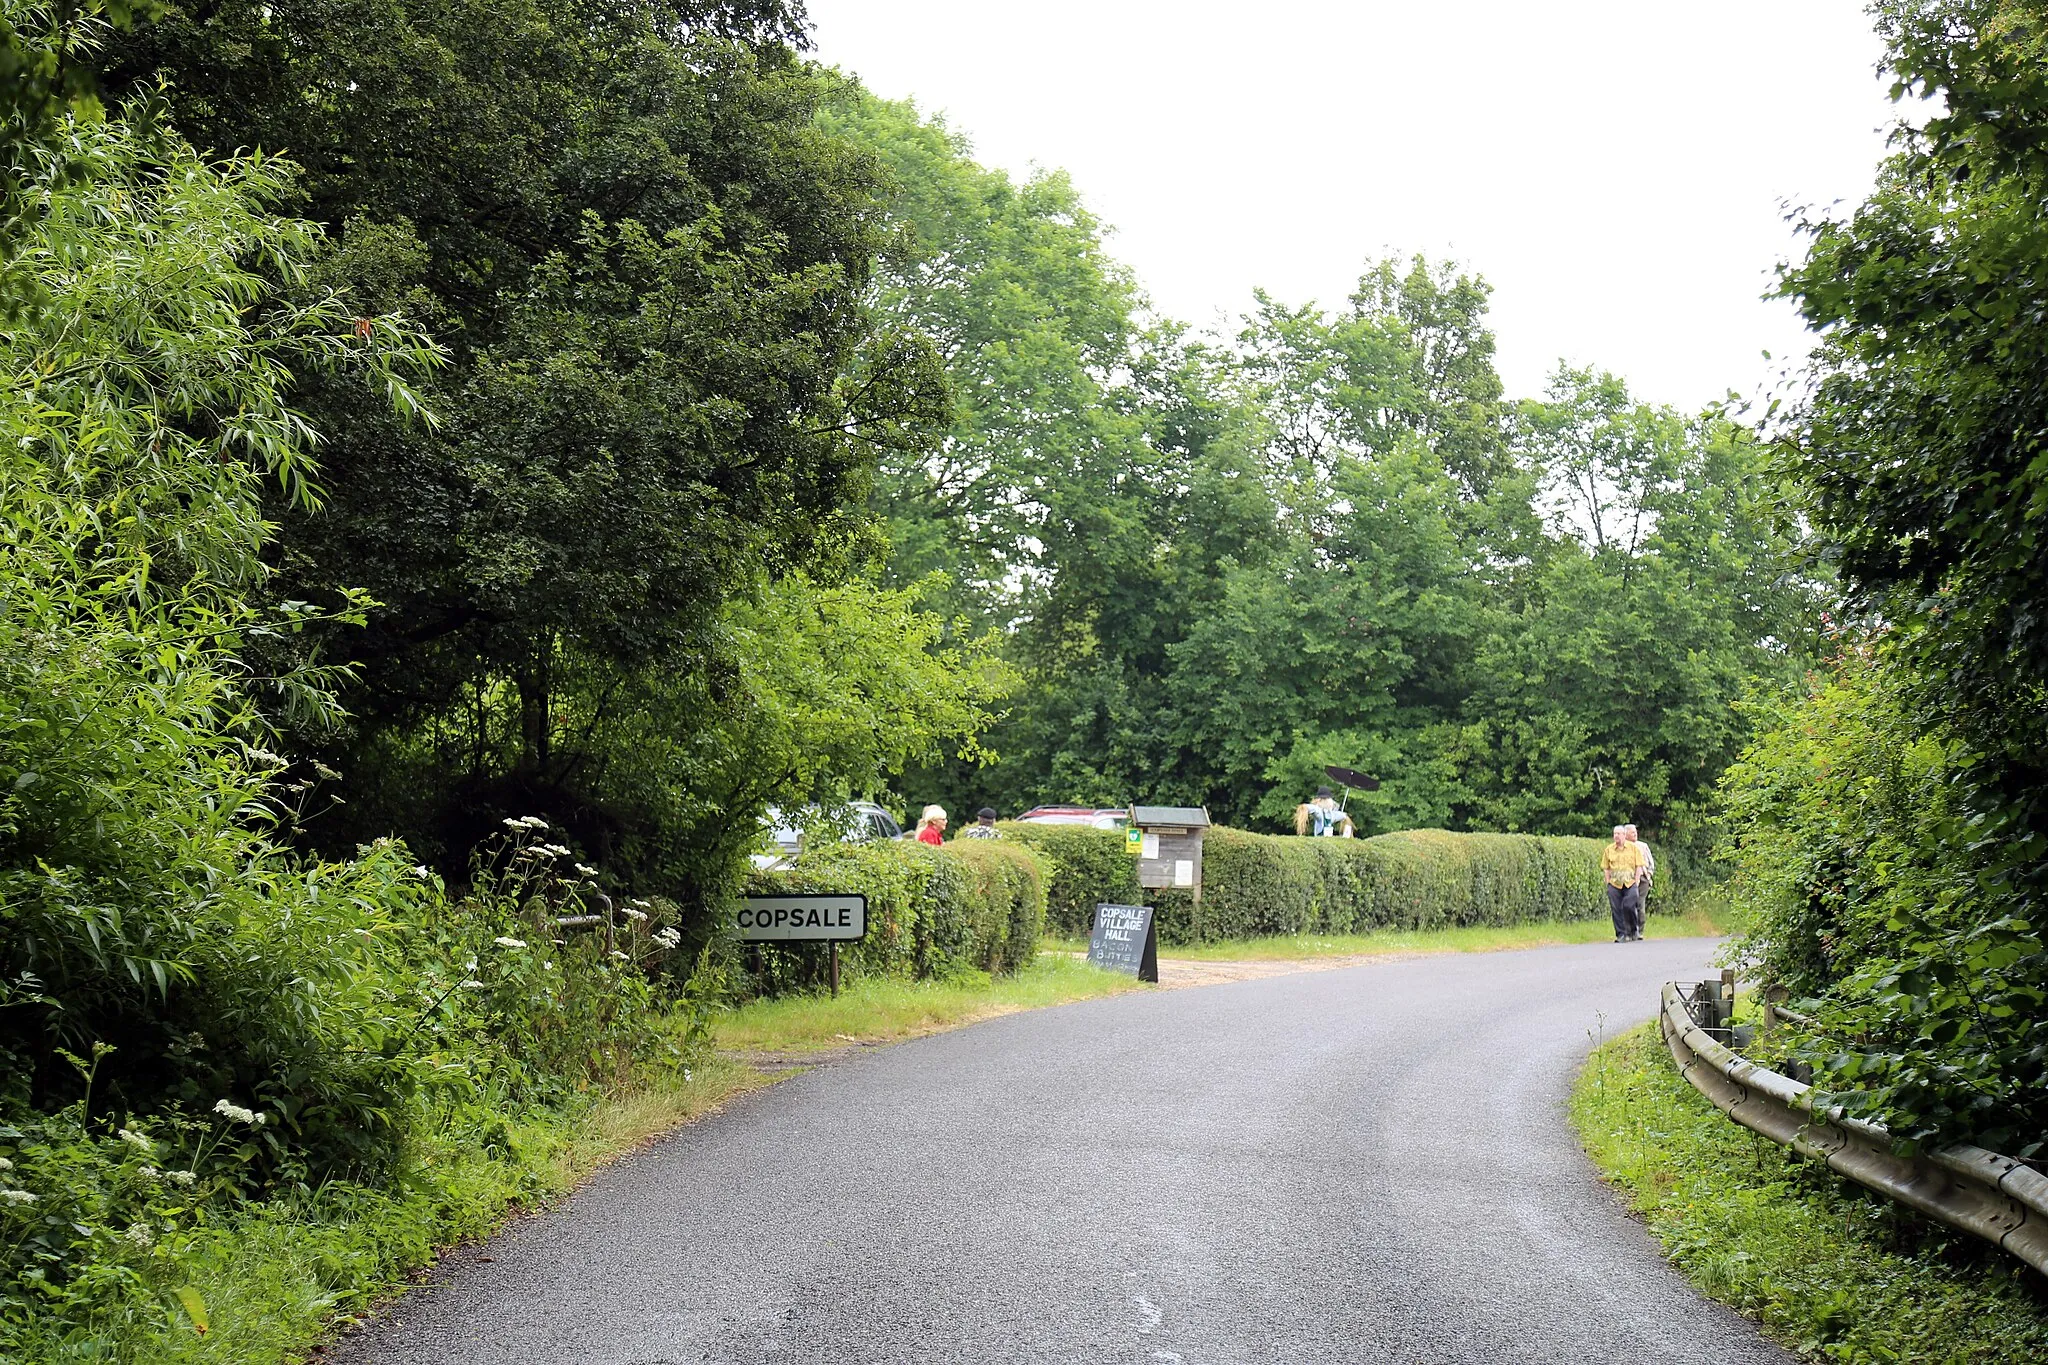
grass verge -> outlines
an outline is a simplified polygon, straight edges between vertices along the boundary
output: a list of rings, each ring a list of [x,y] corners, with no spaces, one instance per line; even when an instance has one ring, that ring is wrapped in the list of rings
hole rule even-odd
[[[897,1041],[1005,1014],[1131,990],[1138,984],[1068,957],[1042,953],[1032,964],[1016,974],[992,980],[980,972],[940,981],[865,980],[848,985],[836,1000],[827,995],[786,996],[752,1002],[725,1015],[713,1029],[718,1048],[736,1052],[785,1052],[830,1051],[849,1044]]]
[[[1599,1046],[1578,1078],[1571,1104],[1572,1119],[1594,1163],[1624,1195],[1675,1265],[1703,1291],[1760,1322],[1775,1339],[1806,1359],[1867,1365],[1913,1362],[2032,1365],[2048,1359],[2048,1289],[2039,1277],[2006,1254],[1913,1214],[1728,1121],[1678,1075],[1651,1024]]]
[[[753,1002],[723,1015],[713,1033],[721,1053],[683,1071],[647,1076],[611,1095],[590,1097],[559,1113],[536,1112],[507,1120],[482,1143],[470,1136],[424,1147],[402,1177],[383,1189],[339,1184],[251,1208],[176,1245],[160,1247],[157,1263],[166,1291],[189,1290],[201,1318],[184,1311],[95,1324],[94,1340],[60,1348],[64,1358],[155,1365],[277,1365],[314,1359],[320,1337],[346,1328],[453,1244],[488,1236],[521,1210],[546,1206],[606,1162],[777,1078],[732,1056],[756,1051],[802,1052],[909,1038],[1007,1013],[1134,989],[1137,983],[1064,958],[1042,956],[1022,973],[992,981],[981,975],[941,982],[865,981],[851,984],[838,998],[803,996]]]
[[[1612,937],[1611,923],[1604,915],[1597,919],[1498,926],[1470,926],[1436,930],[1386,930],[1354,935],[1277,936],[1160,947],[1161,957],[1204,961],[1303,960],[1324,957],[1382,953],[1482,952],[1609,941]],[[1698,897],[1670,912],[1653,912],[1646,925],[1647,938],[1719,936],[1731,930],[1724,910],[1712,900]],[[1082,953],[1088,948],[1085,939],[1047,943],[1047,947]]]

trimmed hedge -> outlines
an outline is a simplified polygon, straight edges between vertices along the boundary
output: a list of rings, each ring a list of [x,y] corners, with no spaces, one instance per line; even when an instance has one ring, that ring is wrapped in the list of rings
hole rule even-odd
[[[1413,830],[1358,840],[1261,835],[1217,826],[1206,834],[1201,903],[1185,891],[1139,891],[1134,858],[1124,851],[1122,832],[1081,827],[1010,823],[1004,831],[1052,859],[1048,922],[1060,935],[1086,936],[1096,902],[1152,903],[1162,942],[1184,943],[1274,935],[1326,934],[1584,919],[1607,913],[1598,864],[1601,841],[1583,838]]]
[[[879,843],[831,845],[803,855],[790,870],[752,873],[746,886],[749,894],[808,892],[860,893],[868,899],[868,934],[861,942],[841,945],[842,976],[944,977],[975,969],[997,975],[1014,972],[1034,959],[1045,921],[1048,871],[1045,861],[1021,844],[993,841],[959,841],[936,848],[909,840]],[[767,991],[815,984],[822,979],[824,952],[808,944],[798,949],[764,948],[756,985]]]

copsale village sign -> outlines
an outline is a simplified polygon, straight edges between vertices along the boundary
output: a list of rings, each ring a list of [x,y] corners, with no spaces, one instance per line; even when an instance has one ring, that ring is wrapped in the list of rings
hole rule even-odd
[[[867,905],[865,895],[806,893],[745,898],[735,920],[741,940],[751,942],[836,942],[861,940],[866,934]]]

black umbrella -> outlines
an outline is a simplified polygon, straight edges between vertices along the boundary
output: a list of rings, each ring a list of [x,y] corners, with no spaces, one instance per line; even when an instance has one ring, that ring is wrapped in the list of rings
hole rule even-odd
[[[1348,799],[1348,790],[1354,788],[1365,791],[1377,791],[1381,785],[1379,780],[1355,770],[1334,766],[1326,766],[1324,770],[1328,777],[1346,788],[1344,797],[1340,799],[1340,810]]]

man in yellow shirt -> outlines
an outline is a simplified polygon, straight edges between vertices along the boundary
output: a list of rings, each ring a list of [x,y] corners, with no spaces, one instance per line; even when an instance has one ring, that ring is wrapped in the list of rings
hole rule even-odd
[[[1628,826],[1618,825],[1613,828],[1612,843],[1602,850],[1601,867],[1607,890],[1616,943],[1641,939],[1639,913],[1642,902],[1641,882],[1645,864],[1642,846],[1628,839]]]

